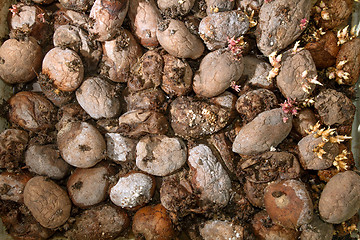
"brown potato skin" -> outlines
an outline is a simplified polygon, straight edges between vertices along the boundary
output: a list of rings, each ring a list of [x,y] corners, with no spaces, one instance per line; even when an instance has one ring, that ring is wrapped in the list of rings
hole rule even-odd
[[[32,80],[36,77],[36,73],[40,70],[41,66],[41,62],[43,58],[42,50],[40,46],[37,42],[35,38],[29,37],[27,41],[23,40],[9,39],[2,44],[0,48],[0,76],[6,83],[11,84],[23,83],[28,82]]]
[[[19,203],[23,203],[23,191],[27,182],[31,179],[31,175],[29,174],[22,173],[6,172],[2,172],[0,175],[0,199],[3,200],[9,200],[14,201]]]
[[[60,226],[65,223],[70,216],[71,206],[71,202],[65,190],[64,190],[58,185],[52,181],[46,178],[41,176],[37,176],[29,180],[25,187],[24,192],[24,204],[28,207],[32,214],[35,218],[43,227],[50,228],[55,228]]]
[[[22,158],[26,148],[29,140],[29,136],[27,132],[23,130],[11,129],[7,129],[0,134],[0,168],[5,168],[9,170],[17,168],[22,162]]]

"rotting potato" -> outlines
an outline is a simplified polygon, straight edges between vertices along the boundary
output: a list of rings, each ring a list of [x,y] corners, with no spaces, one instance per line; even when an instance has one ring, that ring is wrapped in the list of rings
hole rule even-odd
[[[206,11],[208,15],[215,13],[221,12],[230,11],[234,8],[235,4],[235,1],[223,0],[205,0],[207,7]]]
[[[58,47],[55,47],[48,52],[45,56],[43,60],[42,69],[42,73],[48,77],[51,82],[58,88],[63,91],[73,91],[77,89],[83,81],[84,75],[84,67],[81,59],[79,55],[74,51],[70,49],[62,49]]]
[[[200,64],[199,72],[196,73],[193,80],[193,89],[196,94],[202,97],[213,97],[218,95],[224,92],[230,86],[233,81],[237,81],[241,76],[244,68],[244,65],[242,59],[235,59],[233,55],[230,51],[225,51],[220,49],[209,53],[203,58]]]
[[[50,228],[55,228],[60,226],[65,223],[70,216],[71,206],[71,202],[65,190],[64,190],[58,185],[53,181],[41,176],[36,176],[29,180],[26,185],[24,191],[24,202],[26,206],[31,212],[34,217],[43,227]]]
[[[8,200],[17,202],[22,204],[23,200],[24,196],[23,197],[24,189],[26,184],[31,178],[32,177],[28,174],[20,173],[6,172],[2,172],[0,175],[0,199],[3,200]]]
[[[90,119],[90,117],[81,107],[78,103],[70,103],[68,104],[63,106],[59,109],[58,114],[58,118],[57,116],[58,121],[56,125],[56,129],[59,130],[64,127],[67,123],[75,121],[85,121]]]
[[[115,39],[108,41],[103,42],[103,54],[101,70],[102,74],[109,77],[112,81],[117,82],[127,82],[129,77],[130,72],[132,65],[134,65],[142,55],[142,50],[140,46],[136,41],[133,35],[127,30],[121,28],[118,35]]]
[[[136,141],[130,138],[125,137],[118,133],[106,133],[105,136],[107,144],[107,157],[108,157],[115,162],[120,164],[122,162],[130,162],[134,160],[135,160]]]
[[[44,175],[50,178],[55,179],[61,179],[65,177],[70,171],[70,167],[60,156],[60,154],[55,145],[32,145],[28,147],[28,148],[25,154],[25,162],[30,171],[35,173],[39,175]]]
[[[115,87],[105,80],[98,76],[97,78],[96,76],[85,79],[81,86],[77,89],[76,94],[76,98],[81,107],[94,119],[107,118],[111,118],[116,117],[120,114],[121,110],[121,105],[120,100],[116,91]]]
[[[168,17],[174,18],[179,15],[185,15],[190,12],[191,8],[194,6],[195,0],[189,0],[181,2],[182,1],[174,0],[157,0],[157,4],[159,8],[163,13],[166,16],[170,16]]]
[[[319,216],[315,215],[313,219],[310,223],[303,225],[302,230],[300,237],[301,240],[332,240],[333,238],[334,229],[333,225],[322,221],[319,217]]]
[[[199,26],[199,33],[206,45],[209,50],[214,50],[222,48],[228,46],[229,42],[228,41],[232,38],[237,39],[248,31],[249,27],[249,21],[247,15],[243,12],[239,10],[235,10],[231,11],[221,12],[214,14],[212,14],[202,19]]]
[[[126,110],[128,111],[140,109],[149,110],[157,110],[159,111],[166,110],[166,96],[162,90],[157,88],[149,88],[151,89],[147,89],[140,91],[134,92],[130,92],[126,91],[124,94],[124,98],[126,102],[127,108]]]
[[[0,75],[1,79],[10,84],[23,83],[28,82],[32,80],[36,77],[37,72],[41,69],[41,62],[43,58],[43,54],[41,48],[37,42],[33,37],[29,37],[28,40],[24,40],[8,39],[1,45],[0,50]]]
[[[92,6],[89,16],[90,20],[89,27],[89,31],[95,38],[97,40],[101,42],[111,40],[116,34],[118,29],[122,24],[127,13],[129,5],[129,0],[96,0]]]
[[[237,9],[241,8],[240,9],[249,13],[250,13],[253,11],[257,13],[261,10],[260,9],[264,2],[264,0],[235,0],[235,5]]]
[[[108,194],[107,194],[110,182],[110,177],[115,173],[109,164],[101,164],[101,163],[93,167],[84,169],[82,168],[77,168],[71,175],[68,179],[67,184],[67,188],[70,198],[75,206],[83,208],[87,208],[97,204],[105,200]]]
[[[255,118],[241,129],[237,135],[233,144],[233,151],[239,154],[244,155],[251,155],[269,151],[271,147],[275,147],[285,139],[290,132],[292,127],[292,115],[285,114],[281,108],[278,108],[270,110],[261,113]]]
[[[29,135],[26,131],[14,129],[8,129],[0,133],[0,168],[5,168],[11,170],[18,167],[21,162],[23,154],[27,146],[29,139]]]
[[[88,168],[93,166],[97,163],[101,161],[105,156],[106,148],[106,144],[104,138],[96,128],[90,124],[86,122],[70,122],[60,129],[57,135],[57,139],[58,147],[60,151],[61,155],[66,162],[73,166],[83,168]]]
[[[66,25],[71,25],[75,26],[80,27],[86,30],[88,29],[88,24],[89,20],[88,16],[84,13],[78,12],[71,10],[62,9],[55,12],[54,13],[54,29],[56,30],[59,26]]]
[[[359,211],[360,207],[360,176],[355,172],[351,170],[339,173],[332,177],[325,187],[321,194],[319,204],[319,210],[321,218],[326,222],[336,224],[343,222],[349,219],[353,216]]]
[[[141,138],[136,147],[136,164],[139,169],[152,175],[159,176],[165,176],[170,174],[179,169],[186,163],[187,157],[187,149],[185,143],[181,139],[177,138],[171,138],[164,135],[148,135],[142,138]]]
[[[309,20],[311,7],[312,7],[311,1],[305,0],[279,0],[275,1],[269,1],[263,4],[260,10],[258,23],[256,31],[257,45],[260,50],[263,54],[268,56],[273,52],[277,52],[285,48],[298,38],[305,29],[301,24],[301,19]]]
[[[95,1],[89,0],[59,0],[60,3],[64,8],[81,12],[82,11],[86,11],[89,7]]]
[[[147,48],[152,49],[158,46],[159,44],[156,31],[158,22],[161,18],[160,12],[159,11],[154,0],[131,0],[129,5],[128,16],[130,20],[131,24],[132,31],[137,38],[138,38],[141,45]]]
[[[9,120],[13,123],[18,125],[24,129],[37,132],[38,131],[46,130],[50,129],[54,127],[54,123],[56,111],[54,107],[51,102],[41,95],[33,92],[24,91],[16,94],[9,99],[10,110],[9,111]]]
[[[204,240],[221,239],[245,239],[247,238],[249,233],[245,231],[245,230],[244,226],[234,224],[231,222],[227,221],[213,220],[209,220],[204,223],[204,226],[200,227],[199,231]]]
[[[113,206],[109,204],[102,204],[104,205],[97,206],[84,211],[78,216],[75,219],[74,227],[65,233],[65,236],[70,239],[76,239],[99,240],[107,240],[114,239],[120,235],[122,231],[126,229],[129,224],[129,220],[128,216],[125,211],[119,208]]]
[[[170,54],[176,57],[181,58],[187,58],[196,59],[200,57],[203,53],[205,48],[201,40],[196,36],[191,33],[190,32],[182,21],[171,19],[169,20],[165,20],[159,23],[156,34],[159,42],[162,47]]]

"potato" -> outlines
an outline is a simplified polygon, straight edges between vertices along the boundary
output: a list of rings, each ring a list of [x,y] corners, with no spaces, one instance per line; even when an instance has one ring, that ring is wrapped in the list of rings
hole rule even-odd
[[[213,97],[223,93],[226,89],[230,87],[232,81],[237,81],[241,77],[244,67],[244,65],[241,59],[235,60],[233,54],[229,51],[218,50],[213,52],[208,53],[202,60],[200,64],[199,72],[196,73],[193,80],[193,89],[196,94],[202,97]]]
[[[161,18],[160,12],[158,10],[154,0],[131,0],[128,13],[128,16],[130,20],[132,31],[139,40],[140,44],[145,47],[151,49],[157,47],[159,43],[157,37],[156,31],[158,22]]]
[[[200,227],[199,231],[204,240],[221,239],[245,239],[249,237],[249,233],[245,230],[244,226],[233,224],[234,223],[227,221],[213,220],[209,220],[204,223],[204,225]]]
[[[181,168],[185,163],[187,159],[187,151],[185,143],[181,139],[177,138],[171,138],[164,135],[149,135],[140,139],[136,147],[136,164],[139,169],[152,175],[159,176],[164,176],[168,175]]]
[[[263,112],[250,122],[241,128],[234,141],[233,146],[233,151],[239,154],[247,155],[251,155],[269,151],[271,147],[275,147],[285,139],[290,132],[292,127],[292,115],[285,114],[281,108],[274,109]]]
[[[215,13],[221,12],[230,11],[234,8],[235,2],[236,1],[220,0],[205,0],[207,7],[206,11],[208,15]]]
[[[161,46],[170,54],[176,57],[181,58],[188,58],[195,59],[199,58],[202,54],[204,50],[204,46],[202,42],[198,37],[194,35],[188,30],[183,22],[175,19],[166,20],[161,22],[158,27],[156,32],[158,40]]]
[[[315,215],[313,219],[310,223],[303,225],[302,230],[300,237],[301,240],[332,240],[333,238],[334,229],[332,224],[326,223],[322,221],[319,217],[319,216]]]
[[[249,12],[255,11],[257,14],[260,10],[260,9],[264,2],[264,0],[235,0],[235,6],[238,10],[239,8],[244,11]]]
[[[227,11],[209,15],[201,20],[199,27],[199,33],[201,37],[204,41],[208,49],[212,51],[218,49],[226,47],[229,44],[228,39],[232,38],[236,39],[245,34],[249,29],[249,20],[246,14],[239,10],[234,10],[232,11]]]
[[[336,60],[336,64],[337,68],[341,68],[341,70],[348,73],[349,74],[348,79],[345,79],[345,77],[340,77],[338,73],[336,76],[336,80],[339,84],[354,85],[357,81],[359,79],[360,73],[360,40],[356,38],[354,38],[354,39],[342,45],[338,53]],[[341,62],[346,61],[344,65],[340,67],[341,63]]]
[[[133,36],[129,31],[123,29],[119,31],[119,35],[113,40],[103,42],[103,54],[101,70],[102,74],[109,77],[112,81],[117,82],[127,82],[129,77],[130,72],[132,65],[134,65],[141,56],[142,52],[140,45],[138,44]]]
[[[96,128],[90,124],[85,122],[71,122],[67,124],[58,132],[57,137],[58,148],[59,148],[61,155],[66,162],[73,166],[83,168],[88,168],[93,166],[104,158],[106,149],[106,144],[104,138]]]
[[[317,121],[314,112],[309,108],[302,108],[298,113],[293,119],[293,126],[296,131],[302,136],[307,136],[308,134],[304,131],[310,129],[310,126],[314,126],[315,125]]]
[[[16,94],[12,97],[9,100],[10,109],[9,114],[9,120],[13,123],[18,125],[23,128],[27,130],[38,132],[38,131],[47,130],[53,128],[54,126],[55,115],[56,111],[54,106],[45,97],[33,92],[23,91]]]
[[[126,212],[109,204],[105,204],[86,210],[76,217],[74,227],[65,233],[65,237],[72,239],[102,240],[107,240],[114,239],[120,235],[122,231],[126,229],[129,224],[129,220],[128,216]]]
[[[260,88],[271,89],[273,88],[273,84],[272,81],[267,81],[267,77],[272,68],[270,64],[253,56],[244,56],[243,60],[244,66],[244,70],[241,79],[245,79],[246,80],[246,84],[252,86]]]
[[[269,55],[273,52],[278,52],[285,48],[298,38],[305,28],[300,27],[301,20],[305,19],[309,20],[311,7],[312,7],[311,1],[305,0],[278,0],[276,1],[271,1],[264,3],[260,10],[258,23],[256,31],[257,46],[264,55]]]
[[[232,151],[232,143],[229,139],[225,134],[224,132],[219,132],[212,134],[207,140],[207,142],[213,146],[219,154],[223,163],[224,163],[228,171],[229,171],[233,174],[237,173],[236,172],[235,165],[235,157],[233,152]]]
[[[136,92],[129,92],[125,91],[124,94],[124,98],[126,102],[127,107],[127,111],[142,109],[147,110],[153,110],[162,111],[166,109],[166,96],[162,90],[158,89],[157,89],[152,88],[148,89]]]
[[[319,210],[321,218],[326,222],[336,224],[343,222],[349,219],[353,216],[359,211],[360,207],[360,176],[356,173],[352,171],[344,171],[346,172],[341,172],[332,177],[323,190],[320,197],[319,206]]]
[[[167,16],[174,18],[179,15],[185,15],[190,12],[191,8],[194,6],[195,0],[188,0],[181,2],[177,0],[157,0],[157,4],[160,10]]]
[[[1,45],[0,50],[0,76],[4,82],[11,84],[22,83],[28,82],[32,80],[36,77],[36,73],[40,70],[41,66],[41,62],[43,58],[42,50],[38,43],[33,37],[29,37],[28,40],[24,40],[8,39]]]
[[[208,146],[203,144],[199,144],[199,145],[192,147],[189,151],[188,163],[190,167],[192,176],[192,185],[195,190],[199,191],[200,199],[200,205],[206,209],[206,208],[210,206],[219,207],[223,207],[227,205],[230,198],[231,181],[227,173],[220,163],[219,161],[212,151]]]
[[[49,81],[53,81],[53,84],[58,88],[63,91],[73,91],[77,89],[83,81],[84,75],[84,67],[82,61],[80,57],[77,53],[72,50],[68,49],[62,49],[58,47],[55,47],[48,52],[45,56],[43,60],[42,69],[42,73],[46,75],[49,79]]]
[[[60,3],[64,8],[77,11],[86,11],[88,8],[91,3],[92,5],[94,1],[90,0],[59,0]]]
[[[68,104],[63,106],[59,109],[58,116],[58,122],[56,125],[56,129],[59,130],[64,127],[67,123],[75,121],[85,121],[90,119],[90,117],[81,107],[78,103],[70,103]]]
[[[22,161],[22,157],[25,150],[27,146],[29,140],[29,136],[27,132],[22,130],[12,129],[7,129],[0,133],[0,168],[5,168],[10,170],[18,167]]]
[[[29,180],[26,185],[24,191],[24,202],[26,206],[30,211],[34,217],[43,227],[50,228],[55,228],[60,226],[65,223],[70,216],[71,206],[71,202],[65,190],[64,190],[58,185],[52,181],[46,178],[41,176],[37,176]]]
[[[44,175],[50,178],[55,179],[61,179],[65,177],[70,171],[70,167],[60,156],[60,154],[55,145],[31,145],[27,150],[25,154],[25,162],[30,171],[35,173],[39,175]]]
[[[95,36],[95,39],[101,42],[106,41],[113,39],[116,34],[118,29],[122,24],[127,13],[129,5],[129,0],[96,0],[92,6],[89,17],[91,21],[89,25],[89,32]]]
[[[87,208],[97,204],[105,200],[107,196],[107,192],[109,187],[110,182],[110,178],[114,173],[114,169],[111,169],[110,165],[106,164],[99,164],[93,167],[84,169],[82,168],[77,168],[71,175],[68,179],[67,184],[67,188],[70,198],[75,206],[83,208]]]
[[[120,134],[116,133],[106,133],[105,136],[107,144],[107,157],[108,157],[115,162],[121,164],[119,163],[126,162],[131,162],[136,159],[135,158],[136,141],[130,138],[125,137]]]
[[[121,110],[121,105],[120,100],[114,86],[109,83],[105,80],[100,77],[88,77],[77,90],[76,93],[76,98],[81,107],[94,119],[107,118],[111,118],[116,117],[120,114]]]
[[[0,199],[3,200],[8,200],[20,203],[23,203],[23,198],[24,198],[23,194],[26,183],[32,178],[29,174],[19,173],[6,172],[2,172],[0,175]]]
[[[266,210],[272,220],[278,224],[288,228],[296,229],[304,224],[310,223],[313,217],[313,206],[311,198],[307,190],[305,185],[301,182],[296,180],[282,180],[284,181],[276,182],[272,183],[266,187],[264,197],[264,201]]]
[[[62,9],[55,12],[54,13],[54,29],[56,30],[59,26],[66,25],[70,25],[80,27],[86,30],[88,30],[88,24],[89,20],[88,16],[84,13],[78,12],[71,10]]]

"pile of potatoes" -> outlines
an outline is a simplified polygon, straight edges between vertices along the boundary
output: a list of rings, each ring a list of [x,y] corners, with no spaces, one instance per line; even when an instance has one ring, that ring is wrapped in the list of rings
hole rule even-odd
[[[356,109],[352,102],[355,96],[355,84],[360,74],[360,40],[345,28],[355,3],[351,0],[141,0],[33,0],[15,2],[6,14],[10,32],[2,41],[0,48],[0,79],[14,88],[14,95],[0,106],[0,115],[8,120],[9,128],[0,134],[0,216],[9,234],[15,239],[47,239],[54,235],[62,235],[70,239],[114,239],[118,237],[133,237],[146,240],[197,239],[260,239],[303,240],[359,237],[360,178],[351,149],[350,137]]]

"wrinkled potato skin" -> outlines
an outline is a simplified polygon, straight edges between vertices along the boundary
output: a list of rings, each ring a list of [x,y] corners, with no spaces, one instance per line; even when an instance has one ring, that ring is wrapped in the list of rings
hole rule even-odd
[[[32,214],[35,218],[43,227],[50,228],[55,228],[60,226],[65,223],[70,216],[71,207],[71,203],[69,198],[65,190],[64,190],[58,185],[52,181],[45,178],[46,177],[38,176],[29,180],[25,187],[24,192],[24,204],[28,207]]]
[[[0,199],[3,200],[8,200],[23,203],[23,191],[25,187],[27,182],[31,179],[31,175],[27,174],[20,173],[6,172],[2,172],[0,175]]]
[[[28,82],[32,80],[36,77],[36,73],[40,70],[41,66],[41,62],[43,57],[42,49],[34,38],[30,37],[27,41],[18,40],[14,39],[10,39],[6,41],[1,45],[0,50],[0,76],[5,82],[10,84],[23,83]]]

